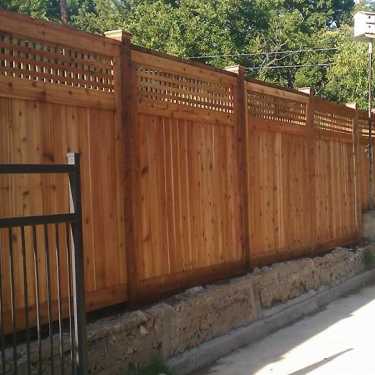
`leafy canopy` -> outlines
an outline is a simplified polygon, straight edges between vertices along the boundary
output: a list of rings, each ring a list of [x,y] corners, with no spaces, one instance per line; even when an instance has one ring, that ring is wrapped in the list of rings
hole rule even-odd
[[[352,0],[150,0],[67,0],[67,4],[70,24],[80,29],[97,33],[121,28],[133,33],[133,43],[183,57],[200,57],[197,61],[209,63],[219,67],[240,63],[248,67],[248,76],[292,87],[312,86],[321,95],[331,99],[343,102],[355,101],[362,107],[366,107],[367,87],[367,45],[353,41],[351,24],[353,13],[357,8]],[[60,21],[60,0],[0,0],[0,7],[16,11],[39,18]],[[276,52],[295,51],[287,53]]]

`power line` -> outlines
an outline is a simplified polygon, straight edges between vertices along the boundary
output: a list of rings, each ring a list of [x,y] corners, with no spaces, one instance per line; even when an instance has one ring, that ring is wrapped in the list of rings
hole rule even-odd
[[[292,68],[308,67],[323,66],[330,66],[334,64],[332,63],[325,63],[321,64],[309,64],[291,65],[285,65],[273,66],[255,67],[251,67],[245,69],[247,70],[252,70],[269,69],[273,69]]]
[[[331,51],[332,50],[340,50],[340,48],[338,47],[329,47],[325,48],[321,48],[301,49],[297,50],[277,51],[262,52],[254,53],[248,53],[228,54],[206,55],[194,56],[186,57],[189,59],[213,58],[220,57],[229,57],[250,56],[270,55],[287,54],[299,53],[308,52]]]

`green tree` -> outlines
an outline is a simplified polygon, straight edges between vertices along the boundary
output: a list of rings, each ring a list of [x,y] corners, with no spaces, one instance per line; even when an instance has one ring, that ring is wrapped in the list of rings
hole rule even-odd
[[[59,1],[37,0],[0,0],[0,7],[4,9],[9,10],[15,11],[32,16],[37,18],[46,19],[55,19],[59,17]]]
[[[68,16],[76,14],[78,10],[82,5],[85,0],[16,0],[0,0],[0,8],[7,10],[14,11],[28,15],[37,18],[46,20],[57,21],[61,21],[62,16],[61,12],[65,5],[68,12]]]
[[[295,50],[307,50],[320,48],[335,47],[335,40],[330,33],[338,29],[344,23],[351,19],[351,14],[354,4],[353,0],[335,1],[315,1],[295,0],[291,1],[273,0],[268,2],[269,21],[265,32],[259,35],[256,46],[258,52],[267,50],[273,52]],[[260,55],[254,58],[253,64],[259,68],[252,70],[251,76],[291,87],[309,85],[321,89],[326,77],[326,67],[316,65],[329,62],[335,53],[334,49],[324,51],[312,51],[295,53]],[[270,66],[289,66],[286,68],[270,69]],[[303,65],[302,67],[289,67]],[[304,65],[314,65],[309,67]]]
[[[367,79],[365,47],[352,41],[350,25],[354,8],[353,0],[177,0],[66,0],[69,16],[69,22],[76,27],[89,32],[102,33],[109,30],[122,28],[133,33],[133,43],[184,57],[201,57],[194,60],[220,67],[239,63],[248,67],[248,76],[292,87],[312,86],[320,94],[332,99],[342,101],[359,101],[364,105]],[[60,0],[0,0],[0,7],[24,13],[36,17],[58,21],[61,17]],[[305,52],[295,52],[306,49],[311,51]],[[333,63],[331,67],[322,65]],[[317,47],[325,50],[316,51]],[[288,53],[276,52],[295,51]]]
[[[99,33],[101,34],[107,31],[115,29],[126,29],[125,21],[126,17],[125,8],[121,3],[110,0],[81,0],[80,5],[75,13],[70,20],[73,25],[82,30],[95,33]]]
[[[335,55],[333,59],[333,64],[328,71],[327,76],[327,81],[322,91],[322,95],[332,100],[342,102],[355,102],[364,110],[367,106],[368,84],[368,48],[367,43],[359,42],[353,40],[351,27],[347,26],[340,29],[340,32],[337,32],[339,41],[338,45],[340,49]]]

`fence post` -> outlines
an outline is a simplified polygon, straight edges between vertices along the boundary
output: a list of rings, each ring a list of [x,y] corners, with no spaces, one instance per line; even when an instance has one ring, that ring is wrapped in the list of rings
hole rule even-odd
[[[137,214],[136,210],[137,194],[136,180],[137,166],[137,158],[136,154],[137,148],[136,123],[136,78],[134,69],[131,58],[131,34],[121,30],[115,30],[104,33],[106,37],[117,40],[121,43],[119,50],[119,55],[116,62],[115,71],[116,122],[119,133],[121,155],[117,158],[121,166],[121,174],[124,178],[123,183],[119,188],[123,190],[125,237],[125,247],[127,263],[128,298],[131,303],[136,301],[138,277],[136,255],[136,231],[137,227],[136,222]]]
[[[73,305],[75,328],[74,332],[76,351],[76,358],[72,359],[76,362],[76,370],[78,375],[84,375],[88,374],[88,358],[87,343],[86,320],[85,290],[84,279],[83,241],[82,230],[81,190],[80,165],[80,157],[78,153],[67,153],[68,163],[75,166],[74,172],[69,173],[70,190],[71,198],[71,208],[77,216],[77,220],[72,225],[72,235],[73,239],[72,254]]]
[[[247,92],[245,84],[245,75],[246,69],[242,66],[237,65],[227,67],[224,69],[237,74],[237,89],[235,93],[235,102],[236,126],[237,152],[237,156],[239,172],[240,213],[241,217],[241,242],[245,260],[248,268],[252,267],[251,266],[250,241],[249,214],[249,193],[248,154],[247,150],[248,146],[248,123]]]
[[[315,163],[316,163],[315,156],[315,143],[316,135],[314,129],[314,90],[311,88],[305,88],[301,90],[301,91],[309,95],[309,99],[307,104],[306,119],[306,140],[308,144],[309,152],[308,158],[309,168],[309,172],[308,191],[310,203],[311,234],[310,242],[310,246],[312,255],[315,255],[315,250],[318,245],[317,240],[317,223],[316,196],[315,192],[316,186],[315,187],[316,182]]]
[[[353,153],[353,169],[354,191],[354,206],[355,222],[357,227],[358,233],[359,238],[361,231],[361,213],[360,190],[359,167],[359,132],[360,130],[358,124],[358,112],[356,103],[350,103],[352,104],[347,104],[347,106],[354,109],[355,111],[352,121],[352,135],[353,149],[352,147]]]
[[[374,148],[373,131],[370,138],[370,133],[369,131],[368,140],[368,150],[369,170],[369,174],[368,172],[369,177],[368,184],[369,186],[368,191],[369,189],[368,198],[368,208],[369,210],[373,210],[375,205],[374,198],[375,193],[374,190]],[[371,121],[369,118],[369,127],[371,122],[371,127],[373,130],[374,122],[374,114],[375,113],[371,112]]]

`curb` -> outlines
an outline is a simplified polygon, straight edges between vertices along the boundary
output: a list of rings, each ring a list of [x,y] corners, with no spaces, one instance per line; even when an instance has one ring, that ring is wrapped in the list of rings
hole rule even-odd
[[[354,291],[375,280],[375,269],[355,276],[333,287],[323,287],[316,291],[311,291],[288,302],[263,311],[259,319],[247,326],[236,329],[223,336],[218,337],[182,354],[172,358],[167,361],[167,365],[178,375],[186,375],[192,372],[213,364],[217,360],[242,347],[250,344],[272,333],[277,330],[290,324],[307,315],[318,312],[321,308],[327,305],[339,297]]]

